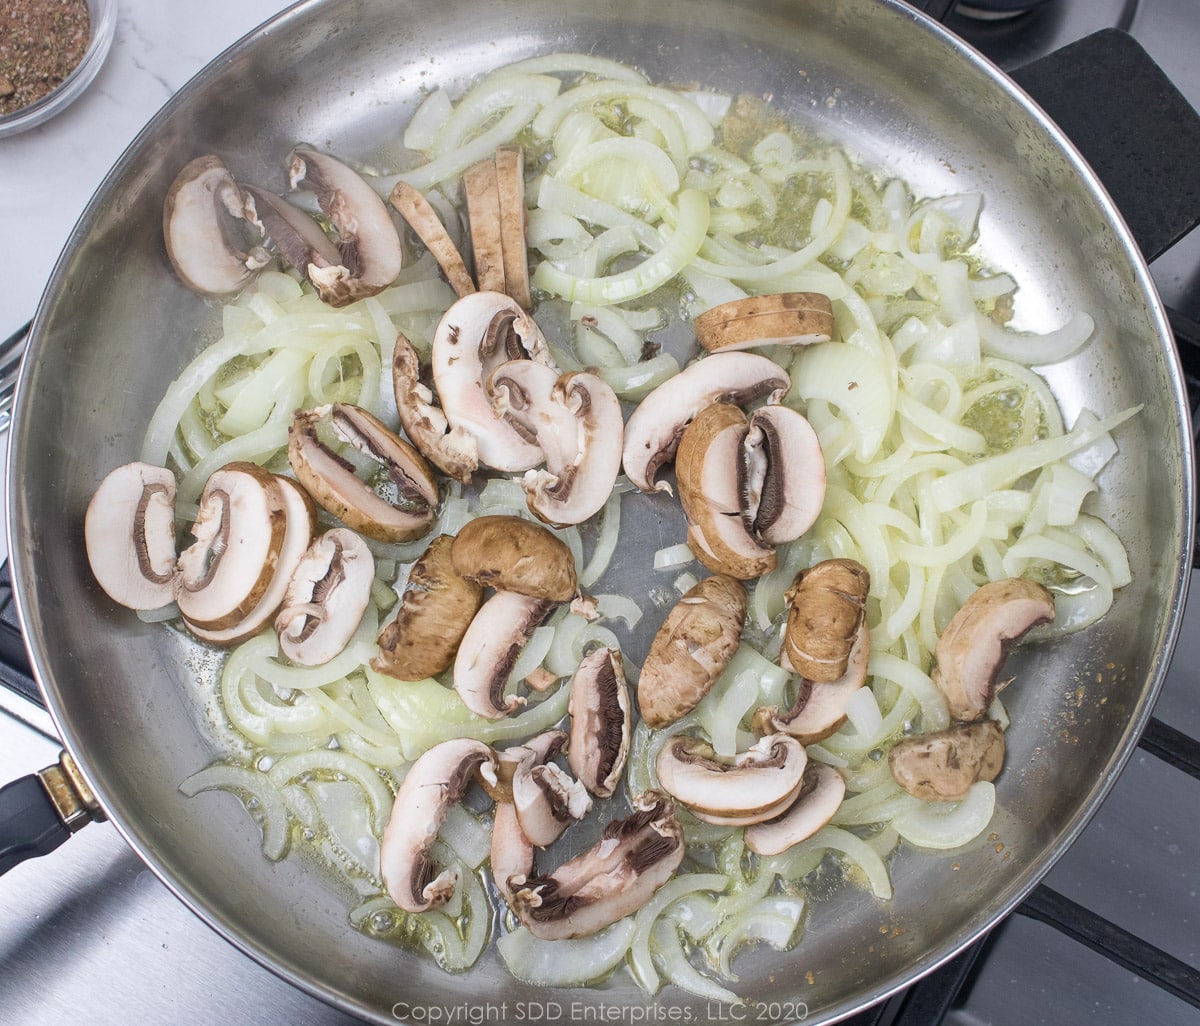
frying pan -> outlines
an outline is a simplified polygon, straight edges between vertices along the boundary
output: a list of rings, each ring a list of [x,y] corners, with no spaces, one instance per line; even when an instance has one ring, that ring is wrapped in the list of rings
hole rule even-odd
[[[10,470],[12,578],[35,673],[92,811],[110,818],[142,859],[203,919],[285,980],[376,1023],[472,1008],[494,1020],[645,1016],[646,997],[622,972],[595,989],[543,991],[512,980],[493,950],[463,976],[445,975],[427,959],[370,939],[348,925],[348,894],[302,858],[265,862],[257,829],[236,801],[184,799],[178,782],[222,754],[207,725],[217,655],[112,606],[90,579],[82,538],[82,511],[106,472],[136,456],[148,416],[181,365],[220,329],[217,309],[185,290],[170,272],[161,242],[161,202],[176,171],[195,154],[219,152],[242,179],[282,187],[282,158],[298,139],[380,167],[399,161],[401,128],[431,83],[459,92],[484,70],[543,51],[588,50],[635,64],[654,79],[771,96],[774,106],[925,195],[980,190],[987,199],[980,229],[989,261],[1016,274],[1023,315],[1055,324],[1079,308],[1096,318],[1096,338],[1083,353],[1047,371],[1068,423],[1085,407],[1104,414],[1144,402],[1143,412],[1120,428],[1120,452],[1104,473],[1099,511],[1127,543],[1134,576],[1104,620],[1079,636],[1022,649],[1011,664],[1020,681],[1006,696],[1013,721],[991,838],[945,858],[903,849],[892,863],[896,897],[884,904],[852,885],[813,897],[800,947],[786,954],[760,948],[739,960],[739,992],[758,1002],[754,1021],[830,1021],[876,1002],[949,958],[1016,905],[1084,827],[1132,750],[1165,673],[1183,605],[1193,521],[1193,459],[1187,409],[1166,318],[1134,240],[1094,174],[1058,129],[1008,79],[913,9],[894,0],[663,0],[651,5],[618,0],[407,0],[309,0],[284,13],[231,48],[183,88],[132,144],[96,194],[68,243],[36,317],[15,410]],[[711,1022],[722,1010],[671,988],[657,998],[662,1015]],[[625,553],[614,568],[635,595],[648,592],[650,572]]]

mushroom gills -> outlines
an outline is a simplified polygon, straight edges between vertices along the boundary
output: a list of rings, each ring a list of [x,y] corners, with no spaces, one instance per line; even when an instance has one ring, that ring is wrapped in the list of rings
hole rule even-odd
[[[467,708],[479,715],[491,719],[503,718],[525,704],[525,698],[516,695],[504,696],[505,688],[516,661],[535,628],[541,624],[554,605],[552,601],[505,591],[498,591],[484,602],[463,636],[454,660],[453,685]]]
[[[114,469],[105,477],[89,502],[84,521],[85,546],[93,575],[106,593],[120,605],[137,610],[153,610],[169,605],[175,597],[177,571],[175,521],[176,482],[171,470],[135,461]]]
[[[981,718],[998,691],[997,678],[1010,648],[1035,626],[1053,621],[1055,614],[1053,595],[1041,584],[1022,578],[1008,578],[985,584],[975,591],[952,618],[937,643],[932,679],[945,696],[952,717],[959,720],[976,720]]]
[[[749,417],[739,460],[739,493],[744,525],[750,533],[767,545],[777,545],[798,539],[815,523],[823,506],[826,489],[826,471],[823,453],[816,433],[806,418],[796,410],[781,404],[757,408]]]
[[[380,846],[380,872],[388,894],[402,910],[416,913],[442,906],[452,897],[458,878],[452,869],[439,872],[429,853],[450,807],[461,800],[477,772],[493,782],[497,777],[496,754],[484,743],[473,739],[457,738],[434,745],[415,761],[401,783]]]
[[[344,528],[334,528],[319,536],[308,548],[291,575],[282,608],[276,617],[275,624],[281,649],[288,658],[301,665],[314,666],[326,663],[342,651],[356,631],[369,602],[374,578],[374,559],[365,542],[356,534]]]
[[[570,735],[568,763],[572,772],[594,796],[604,798],[611,797],[619,785],[631,742],[632,722],[631,704],[619,649],[597,648],[583,657],[572,679],[569,696]]]
[[[513,893],[511,906],[518,919],[539,939],[556,940],[590,935],[642,908],[660,887],[672,878],[684,855],[683,831],[674,813],[674,802],[660,791],[648,791],[631,798],[633,814],[605,825],[599,841],[590,849],[559,867],[552,874],[510,878],[508,884]]]
[[[567,734],[561,730],[549,731],[514,749],[507,749],[501,757],[516,758],[516,763],[511,782],[512,798],[522,830],[530,843],[537,847],[545,847],[553,843],[572,822],[582,819],[591,810],[592,802],[583,783],[573,778],[552,761],[559,753],[567,740]]]

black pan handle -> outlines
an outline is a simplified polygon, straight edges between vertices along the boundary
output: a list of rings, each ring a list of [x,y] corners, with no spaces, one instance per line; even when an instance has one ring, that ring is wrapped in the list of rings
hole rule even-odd
[[[1013,79],[1023,87],[1068,136],[1104,184],[1124,218],[1147,261],[1152,261],[1200,223],[1200,116],[1133,36],[1120,30],[1106,28],[1010,72]]]
[[[90,790],[82,780],[72,758],[64,751],[58,763],[41,771],[16,780],[0,788],[0,875],[27,859],[44,855],[57,848],[75,832],[91,821],[104,818]]]

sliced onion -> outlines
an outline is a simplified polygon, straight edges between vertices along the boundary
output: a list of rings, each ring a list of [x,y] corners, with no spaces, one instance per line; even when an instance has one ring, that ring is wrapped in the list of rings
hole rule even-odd
[[[587,937],[552,941],[537,939],[524,926],[502,935],[497,942],[497,948],[509,971],[520,981],[540,986],[555,987],[584,986],[604,977],[624,959],[634,932],[635,925],[633,917],[627,917]]]
[[[901,837],[913,845],[926,849],[946,850],[960,847],[975,839],[986,830],[991,821],[995,805],[995,786],[989,782],[980,781],[972,784],[963,800],[951,803],[923,802],[914,798],[911,808],[897,815],[893,822]]]
[[[277,787],[267,774],[235,765],[215,764],[187,777],[179,786],[179,790],[189,798],[207,790],[225,790],[239,795],[254,820],[262,830],[262,848],[264,856],[274,862],[282,858],[288,846],[290,831],[286,807]]]

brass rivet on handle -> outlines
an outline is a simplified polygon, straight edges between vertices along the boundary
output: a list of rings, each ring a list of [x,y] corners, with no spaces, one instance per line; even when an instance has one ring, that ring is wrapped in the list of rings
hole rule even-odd
[[[105,816],[71,756],[63,751],[58,763],[40,771],[38,775],[56,808],[59,816],[66,828],[73,833],[92,821],[103,821]]]

